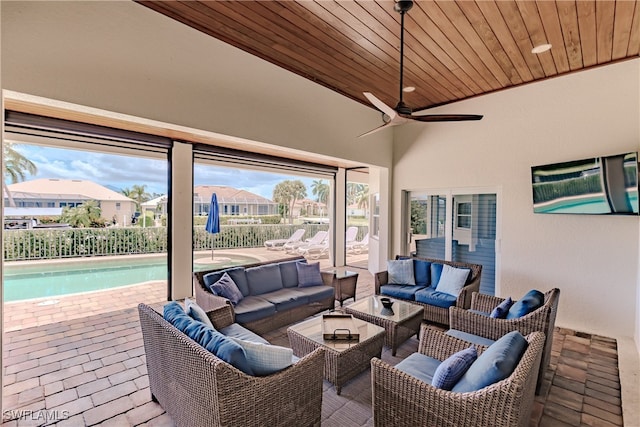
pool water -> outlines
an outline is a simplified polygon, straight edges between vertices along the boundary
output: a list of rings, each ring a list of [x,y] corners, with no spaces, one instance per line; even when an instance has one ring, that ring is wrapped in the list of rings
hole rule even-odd
[[[4,301],[7,302],[30,299],[52,297],[84,292],[104,290],[137,284],[150,281],[167,280],[168,272],[166,259],[127,260],[96,260],[90,263],[86,262],[66,262],[16,266],[6,263],[4,269]],[[225,265],[216,265],[214,268],[245,264],[256,261],[253,257],[235,256]],[[208,267],[196,265],[194,270],[204,270]]]

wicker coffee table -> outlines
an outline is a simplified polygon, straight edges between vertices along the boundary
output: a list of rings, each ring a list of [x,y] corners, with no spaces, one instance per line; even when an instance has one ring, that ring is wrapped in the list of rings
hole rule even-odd
[[[360,336],[358,341],[332,341],[323,339],[321,322],[323,316],[319,316],[292,326],[287,329],[289,341],[295,355],[301,357],[320,347],[325,348],[325,356],[324,377],[335,386],[336,392],[339,396],[343,384],[365,370],[370,367],[370,360],[374,357],[381,357],[382,348],[384,344],[385,331],[382,327],[354,318]]]
[[[403,301],[395,300],[391,310],[384,309],[379,299],[381,296],[372,296],[344,307],[345,312],[351,314],[356,318],[381,326],[386,330],[386,338],[385,345],[391,348],[392,355],[396,356],[397,347],[413,335],[418,334],[423,318],[423,307]]]

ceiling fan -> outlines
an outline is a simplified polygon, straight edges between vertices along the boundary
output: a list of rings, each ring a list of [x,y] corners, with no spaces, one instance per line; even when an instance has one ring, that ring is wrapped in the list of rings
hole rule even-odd
[[[379,110],[383,113],[384,124],[376,128],[361,135],[363,137],[388,127],[400,125],[411,121],[432,122],[474,121],[483,119],[483,115],[457,114],[442,114],[420,115],[420,111],[415,112],[403,102],[403,70],[404,48],[404,19],[405,15],[413,6],[413,0],[397,0],[394,5],[394,10],[400,13],[401,19],[400,48],[400,92],[399,101],[394,109],[390,107],[369,92],[363,92],[364,96]]]

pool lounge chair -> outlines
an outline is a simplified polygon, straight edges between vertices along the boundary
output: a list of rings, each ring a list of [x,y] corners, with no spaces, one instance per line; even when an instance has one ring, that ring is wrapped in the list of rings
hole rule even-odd
[[[284,250],[284,245],[288,244],[302,241],[302,238],[305,232],[305,229],[298,229],[287,239],[276,239],[268,240],[264,242],[264,246],[269,250]]]
[[[303,242],[302,241],[287,243],[283,245],[284,250],[288,253],[297,254],[298,250],[301,246],[305,246],[318,245],[322,243],[326,239],[328,234],[327,231],[318,231],[312,238],[307,240]]]
[[[355,242],[358,232],[358,228],[354,226],[352,226],[347,228],[345,235],[345,243],[347,244],[351,242]]]
[[[366,233],[364,237],[363,237],[361,241],[356,241],[346,242],[346,254],[359,254],[368,251],[369,233]]]
[[[298,254],[303,256],[308,259],[318,259],[326,255],[328,255],[329,251],[329,242],[327,238],[323,243],[319,244],[307,245],[300,246],[298,249]]]

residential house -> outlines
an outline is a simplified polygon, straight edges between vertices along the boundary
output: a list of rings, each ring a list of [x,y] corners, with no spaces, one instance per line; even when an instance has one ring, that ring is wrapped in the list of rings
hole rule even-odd
[[[250,216],[269,215],[278,215],[278,203],[272,201],[266,198],[248,191],[227,186],[203,185],[194,186],[194,215],[208,215],[209,211],[212,194],[216,193],[220,215],[227,215]]]

